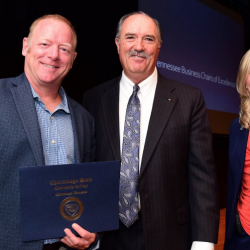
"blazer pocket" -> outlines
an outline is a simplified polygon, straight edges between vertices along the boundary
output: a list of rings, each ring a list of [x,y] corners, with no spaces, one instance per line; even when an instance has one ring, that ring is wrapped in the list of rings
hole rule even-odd
[[[178,220],[179,224],[183,224],[189,221],[189,206],[184,206],[186,207],[183,207],[177,210],[177,212]]]
[[[166,128],[163,132],[163,134],[184,134],[189,132],[189,127],[187,126],[183,126],[185,127],[180,127]]]

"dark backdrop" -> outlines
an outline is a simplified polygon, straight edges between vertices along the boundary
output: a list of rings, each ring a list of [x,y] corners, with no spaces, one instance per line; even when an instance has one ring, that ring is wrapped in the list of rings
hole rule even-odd
[[[121,68],[114,41],[116,32],[116,26],[121,16],[130,12],[138,10],[138,4],[137,0],[116,1],[112,0],[103,1],[99,0],[94,1],[74,0],[69,1],[63,0],[36,0],[38,1],[25,0],[21,1],[17,0],[4,0],[0,6],[0,46],[1,50],[0,69],[0,78],[17,76],[23,72],[24,59],[21,53],[23,37],[28,35],[30,24],[37,18],[46,14],[61,14],[70,20],[75,27],[78,37],[78,44],[77,49],[78,55],[71,70],[64,80],[63,85],[66,91],[71,97],[80,102],[84,91],[100,83],[115,77],[121,73]]]

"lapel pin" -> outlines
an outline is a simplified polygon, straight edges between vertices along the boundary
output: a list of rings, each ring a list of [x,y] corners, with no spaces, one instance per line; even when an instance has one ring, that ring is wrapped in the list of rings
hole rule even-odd
[[[167,100],[171,102],[172,101],[170,98]]]

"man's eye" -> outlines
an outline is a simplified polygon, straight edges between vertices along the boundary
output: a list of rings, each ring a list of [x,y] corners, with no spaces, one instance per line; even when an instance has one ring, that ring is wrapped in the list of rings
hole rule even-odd
[[[69,54],[69,50],[66,48],[62,48],[60,49],[64,52],[68,52]]]
[[[151,38],[145,38],[145,40],[152,42],[153,42],[153,39]]]
[[[132,36],[130,36],[125,39],[134,39],[134,37]]]

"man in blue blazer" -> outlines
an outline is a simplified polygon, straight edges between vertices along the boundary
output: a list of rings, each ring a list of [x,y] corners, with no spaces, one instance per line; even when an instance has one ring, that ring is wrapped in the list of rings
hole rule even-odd
[[[83,107],[67,96],[61,86],[62,81],[71,68],[76,57],[76,34],[70,22],[62,16],[56,15],[47,15],[36,20],[31,26],[29,36],[23,39],[23,46],[22,53],[25,57],[24,73],[17,77],[0,80],[0,179],[0,249],[17,250],[67,249],[67,245],[73,248],[87,249],[96,239],[96,234],[89,233],[74,223],[73,227],[81,237],[74,236],[70,229],[65,229],[66,237],[62,239],[48,240],[43,241],[23,242],[21,238],[20,219],[19,180],[19,166],[33,166],[88,162],[94,159],[94,119]]]

